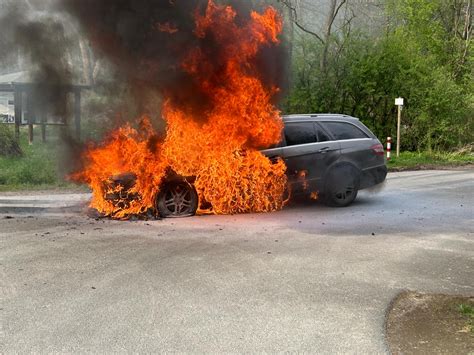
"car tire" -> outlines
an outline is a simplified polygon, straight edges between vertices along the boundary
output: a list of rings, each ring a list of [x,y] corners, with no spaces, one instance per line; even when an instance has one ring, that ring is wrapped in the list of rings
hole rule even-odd
[[[354,201],[357,196],[360,183],[360,173],[354,166],[346,164],[338,166],[330,170],[326,177],[325,192],[325,204],[332,207],[345,207],[350,205]]]
[[[157,196],[156,201],[156,208],[160,216],[164,218],[169,217],[186,217],[195,215],[198,207],[198,196],[194,187],[189,183],[185,181],[175,181],[166,183],[162,186],[160,191]]]

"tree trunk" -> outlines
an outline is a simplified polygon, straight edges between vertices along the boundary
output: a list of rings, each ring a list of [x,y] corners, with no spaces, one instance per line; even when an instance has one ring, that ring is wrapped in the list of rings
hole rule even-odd
[[[323,45],[323,49],[320,60],[320,66],[321,72],[325,72],[326,67],[327,63],[327,58],[329,47],[329,38],[331,34],[331,30],[333,22],[334,22],[335,14],[336,10],[337,0],[331,0],[330,5],[329,11],[327,16],[324,34],[323,39],[324,41]]]

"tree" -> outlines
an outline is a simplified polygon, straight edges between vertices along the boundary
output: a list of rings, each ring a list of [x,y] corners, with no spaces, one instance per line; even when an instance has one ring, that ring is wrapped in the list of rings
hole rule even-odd
[[[317,32],[312,30],[307,26],[303,24],[299,17],[299,13],[301,12],[301,7],[300,0],[277,0],[289,10],[289,15],[291,23],[295,25],[300,30],[310,35],[320,42],[323,48],[320,60],[320,68],[322,72],[325,72],[327,64],[327,57],[330,44],[330,40],[334,23],[343,6],[345,5],[347,0],[330,0],[329,9],[326,15],[326,19],[324,29],[322,34],[318,34]]]
[[[395,134],[395,108],[393,101],[396,96],[403,96],[406,100],[403,118],[403,149],[447,149],[465,144],[473,141],[474,96],[472,54],[470,50],[472,0],[454,0],[450,3],[440,0],[427,1],[421,0],[387,0],[385,9],[386,21],[382,31],[367,31],[350,23],[332,32],[325,42],[324,34],[319,40],[311,33],[303,32],[294,43],[293,72],[293,86],[284,109],[289,113],[314,112],[341,112],[359,117],[381,138]],[[346,11],[343,18],[350,19]]]

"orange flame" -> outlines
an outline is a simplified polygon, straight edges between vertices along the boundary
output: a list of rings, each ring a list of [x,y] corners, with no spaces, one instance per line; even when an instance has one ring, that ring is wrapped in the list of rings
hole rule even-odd
[[[308,171],[306,170],[302,170],[297,172],[297,180],[301,185],[304,191],[305,190],[306,192],[307,188],[308,190],[309,184],[306,177],[308,173]]]
[[[210,110],[206,113],[205,124],[201,117],[191,117],[185,104],[179,107],[164,97],[163,116],[167,123],[166,136],[160,142],[147,117],[142,118],[139,131],[127,125],[112,133],[107,141],[99,146],[90,146],[84,155],[85,169],[74,175],[73,179],[87,182],[93,190],[93,199],[90,205],[102,213],[117,218],[123,218],[131,214],[143,213],[154,206],[154,199],[169,168],[179,175],[195,177],[194,185],[201,203],[206,202],[212,206],[211,212],[226,214],[248,212],[266,212],[283,208],[283,195],[286,185],[285,165],[281,160],[274,163],[257,150],[278,143],[283,125],[278,110],[270,103],[278,88],[265,88],[256,71],[249,63],[257,54],[263,44],[278,43],[278,36],[282,29],[282,21],[275,9],[269,7],[261,14],[252,11],[249,22],[241,26],[235,23],[236,12],[232,7],[219,5],[209,0],[206,12],[195,16],[195,36],[202,38],[210,34],[218,40],[225,57],[221,59],[224,64],[217,81],[214,72],[201,48],[192,48],[182,64],[183,69],[197,79],[211,101]],[[114,192],[105,183],[111,176],[127,172],[137,175],[136,185],[128,192],[140,196],[119,206],[105,199],[105,194]]]

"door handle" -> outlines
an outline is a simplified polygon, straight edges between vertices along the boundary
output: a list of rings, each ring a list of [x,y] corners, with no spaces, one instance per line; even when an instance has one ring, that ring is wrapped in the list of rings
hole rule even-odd
[[[320,149],[316,152],[319,153],[325,153],[331,150],[330,147],[325,147]]]

